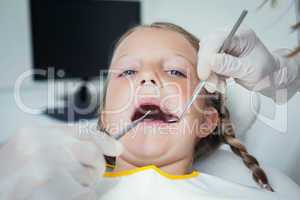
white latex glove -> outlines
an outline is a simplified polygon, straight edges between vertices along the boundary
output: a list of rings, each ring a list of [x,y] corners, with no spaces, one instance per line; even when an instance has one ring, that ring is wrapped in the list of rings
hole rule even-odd
[[[292,96],[293,96],[300,87],[299,68],[296,59],[289,59],[285,57],[289,52],[289,50],[283,49],[271,53],[260,40],[252,29],[243,27],[240,27],[233,39],[229,48],[222,54],[217,53],[223,43],[229,32],[229,30],[225,31],[219,31],[209,35],[201,40],[198,56],[198,75],[200,79],[207,79],[208,83],[205,88],[212,93],[215,90],[224,90],[224,77],[230,77],[234,78],[236,82],[250,90],[259,91],[266,96],[270,97],[278,103],[287,101]],[[282,92],[279,100],[275,93],[282,89],[287,89],[287,95],[285,99],[284,94]]]
[[[105,160],[103,155],[114,156],[120,155],[122,151],[122,144],[103,133],[80,133],[79,128],[73,127],[58,126],[56,127],[25,129],[22,130],[0,149],[0,200],[30,200],[34,199],[39,200],[60,200],[64,199],[73,200],[78,199],[92,200],[96,199],[94,187],[96,182],[101,178],[105,170]]]

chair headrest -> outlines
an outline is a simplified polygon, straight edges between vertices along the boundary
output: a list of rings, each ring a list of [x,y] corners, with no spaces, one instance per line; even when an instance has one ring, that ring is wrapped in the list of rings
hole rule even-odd
[[[227,90],[225,95],[226,99],[225,103],[230,113],[231,119],[233,123],[235,129],[236,135],[238,138],[242,138],[254,123],[257,117],[257,113],[259,113],[260,107],[260,97],[257,93],[251,92],[239,85],[233,81],[229,81],[227,84]]]

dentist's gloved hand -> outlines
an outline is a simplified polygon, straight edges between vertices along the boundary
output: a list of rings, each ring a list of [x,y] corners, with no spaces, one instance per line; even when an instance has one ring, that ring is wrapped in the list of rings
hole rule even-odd
[[[296,59],[289,59],[285,57],[290,51],[286,49],[281,49],[271,53],[264,45],[251,28],[240,27],[233,39],[229,48],[222,54],[217,53],[223,43],[229,32],[229,30],[219,31],[205,37],[201,41],[198,56],[198,75],[200,79],[208,79],[208,83],[214,83],[216,84],[224,82],[224,79],[230,77],[234,78],[236,82],[250,90],[259,91],[266,96],[273,98],[276,102],[284,102],[296,93],[300,87],[299,66],[296,61]],[[276,91],[287,88],[287,98],[280,99],[276,99]],[[206,85],[207,89],[211,92],[216,88]]]
[[[92,200],[97,199],[94,188],[96,181],[100,180],[105,170],[105,162],[104,155],[113,156],[121,155],[122,147],[121,143],[108,136],[104,133],[95,133],[79,132],[79,127],[49,127],[48,130],[44,128],[24,129],[22,130],[0,149],[0,199],[3,200],[39,200],[59,200],[63,199],[74,200],[87,199]]]

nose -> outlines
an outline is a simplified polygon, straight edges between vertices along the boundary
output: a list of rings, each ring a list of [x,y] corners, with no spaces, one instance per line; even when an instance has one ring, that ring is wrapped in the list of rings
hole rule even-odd
[[[155,86],[160,88],[163,87],[161,78],[162,78],[159,72],[153,69],[153,67],[149,68],[144,68],[144,70],[139,73],[139,77],[138,81],[141,86],[146,85],[150,85]]]
[[[159,73],[155,72],[151,71],[153,72],[146,71],[148,72],[145,71],[140,74],[140,85],[142,85],[149,84],[154,85],[158,87],[162,87],[162,83],[161,82]]]
[[[148,83],[148,82],[153,84],[156,85],[157,85],[156,81],[153,79],[148,80],[144,79],[143,78],[140,82],[141,85]]]

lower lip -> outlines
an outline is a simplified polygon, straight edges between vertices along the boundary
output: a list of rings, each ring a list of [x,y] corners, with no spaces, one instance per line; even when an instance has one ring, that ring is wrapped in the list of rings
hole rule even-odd
[[[171,124],[169,123],[168,123],[158,120],[154,120],[144,119],[142,123],[146,125],[152,125],[163,126],[167,126]]]

